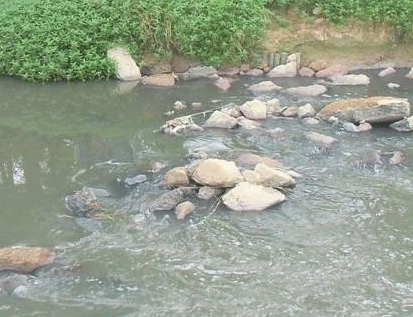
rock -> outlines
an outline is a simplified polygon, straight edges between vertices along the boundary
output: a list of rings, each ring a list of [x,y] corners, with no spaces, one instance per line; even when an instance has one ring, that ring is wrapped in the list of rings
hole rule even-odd
[[[315,125],[319,124],[319,120],[316,119],[312,117],[306,117],[303,119],[303,123],[307,125]]]
[[[148,172],[153,173],[158,173],[163,169],[167,167],[167,164],[159,162],[150,162],[149,165]]]
[[[268,92],[276,90],[279,90],[283,87],[278,86],[272,82],[270,81],[265,81],[258,83],[259,84],[251,85],[248,89],[249,91],[258,92]]]
[[[244,73],[246,74],[243,75],[250,76],[262,76],[264,74],[263,70],[259,69],[251,69]]]
[[[300,118],[309,117],[313,117],[315,114],[316,113],[314,109],[311,104],[307,103],[306,105],[298,107],[297,112],[297,116]]]
[[[408,132],[413,131],[413,116],[409,116],[411,117],[405,118],[390,125],[390,127],[397,131],[402,132]]]
[[[248,71],[249,69],[250,71],[250,65],[246,63],[242,63],[244,64],[241,64],[240,69],[240,71],[244,72],[244,73]]]
[[[394,165],[403,163],[407,157],[406,154],[401,151],[395,151],[392,157],[391,157],[389,162]]]
[[[180,101],[175,101],[173,105],[173,108],[178,111],[186,109],[187,107],[184,102]]]
[[[387,86],[391,89],[401,88],[400,87],[400,85],[396,83],[388,83]]]
[[[216,198],[220,195],[222,194],[222,189],[206,186],[204,186],[200,188],[198,192],[198,196],[197,196],[199,199],[208,200],[212,198]]]
[[[217,71],[214,67],[210,66],[199,66],[195,67],[189,68],[184,77],[188,79],[208,78],[211,78],[217,75]]]
[[[267,73],[267,76],[271,78],[291,77],[295,77],[297,74],[297,63],[295,62],[289,62],[289,63],[282,65],[277,66],[275,67]]]
[[[260,211],[272,206],[278,204],[282,202],[286,199],[284,194],[272,188],[265,187],[261,185],[257,185],[246,182],[241,182],[234,188],[228,191],[222,198],[224,205],[233,210],[238,211]]]
[[[227,91],[230,87],[231,89],[231,83],[234,81],[230,78],[225,78],[219,77],[218,79],[214,81],[214,85],[218,87],[220,89],[224,91]]]
[[[316,72],[312,69],[307,67],[305,67],[301,68],[298,72],[298,75],[301,77],[313,77],[315,73]]]
[[[260,100],[257,99],[253,99],[255,100],[245,102],[241,107],[240,105],[240,110],[246,118],[256,120],[263,120],[266,118],[267,108],[266,103]]]
[[[336,142],[338,142],[338,140],[332,137],[328,136],[315,132],[307,132],[304,134],[306,138],[307,139],[315,143],[323,146],[327,148],[329,148]]]
[[[149,212],[160,211],[165,211],[174,209],[179,203],[183,202],[186,197],[195,193],[195,189],[191,187],[181,187],[170,191],[163,194],[152,203],[149,208]]]
[[[349,132],[364,132],[368,131],[372,129],[372,126],[368,123],[366,122],[362,123],[358,126],[350,122],[344,122],[343,125],[344,130],[348,131]]]
[[[242,116],[242,113],[237,105],[233,104],[231,105],[225,106],[225,107],[221,109],[221,113],[222,112],[234,118],[238,118],[238,117]]]
[[[39,247],[17,246],[11,247],[0,248],[0,271],[7,270],[19,271],[20,272],[29,273],[43,266],[51,264],[55,258],[55,254],[48,249]]]
[[[66,209],[70,211],[73,215],[77,217],[79,216],[83,217],[87,216],[90,211],[97,210],[101,208],[100,204],[98,202],[94,192],[90,188],[84,187],[83,189],[65,197],[65,205]]]
[[[97,188],[89,188],[94,194],[97,197],[110,197],[111,195],[111,193],[105,189]]]
[[[244,168],[248,170],[252,170],[255,169],[256,165],[260,163],[262,163],[270,167],[272,167],[287,170],[288,168],[286,167],[280,162],[272,158],[260,156],[255,154],[249,153],[243,153],[245,154],[240,154],[236,159],[236,164],[240,167]]]
[[[183,167],[177,167],[168,171],[165,175],[163,180],[163,184],[174,187],[177,186],[188,186],[189,184],[189,180],[186,169]]]
[[[299,109],[295,106],[289,106],[291,107],[287,107],[282,113],[283,116],[286,117],[293,117],[297,116],[298,110]]]
[[[388,67],[390,68],[387,68],[379,72],[378,76],[380,77],[384,77],[394,73],[397,71],[392,67]]]
[[[232,77],[236,76],[240,72],[240,68],[238,67],[224,67],[226,66],[222,67],[218,70],[218,74],[219,76]]]
[[[310,63],[310,65],[308,67],[316,72],[320,71],[327,68],[330,65],[324,60],[320,60]]]
[[[287,108],[283,106],[281,106],[280,100],[276,98],[271,99],[266,101],[266,106],[267,110],[266,112],[267,116],[270,115],[281,115],[281,113]]]
[[[174,55],[172,59],[172,65],[171,65],[173,73],[184,73],[192,67],[195,66],[195,63],[182,56]]]
[[[194,171],[191,176],[194,181],[202,185],[224,188],[228,187],[232,187],[236,184],[244,180],[244,179],[236,166],[234,162],[227,161],[219,159],[211,158],[203,161],[198,165]]]
[[[410,112],[410,105],[406,99],[387,97],[371,97],[367,98],[357,98],[338,101],[329,104],[320,111],[317,115],[320,119],[327,120],[332,116],[336,116],[342,120],[358,123],[366,121],[370,123],[393,122],[397,121],[409,116]]]
[[[253,184],[261,184],[261,175],[256,172],[252,170],[246,170],[242,172],[242,174],[245,180],[246,181]]]
[[[259,122],[246,118],[241,116],[241,117],[238,118],[238,125],[243,128],[248,130],[252,130],[257,129],[262,127],[262,124]]]
[[[328,67],[319,71],[316,73],[316,77],[321,78],[325,77],[328,78],[335,75],[344,75],[348,73],[349,71],[348,67],[341,65],[335,65]]]
[[[406,78],[410,78],[413,79],[413,67],[412,67],[409,72],[409,73],[405,75]]]
[[[178,220],[182,220],[183,219],[190,214],[195,210],[195,207],[192,202],[188,201],[186,201],[179,204],[175,207],[175,211]]]
[[[275,188],[284,187],[290,187],[295,186],[295,180],[287,173],[278,169],[272,168],[262,163],[258,163],[253,171],[260,176],[260,184],[271,187]]]
[[[200,102],[192,102],[191,105],[194,109],[198,109],[202,107],[202,103]]]
[[[220,111],[216,110],[211,115],[207,120],[204,125],[204,127],[215,128],[225,128],[230,129],[234,128],[237,124],[238,120]]]
[[[178,134],[182,131],[189,130],[187,129],[194,131],[202,131],[203,129],[194,123],[191,117],[192,116],[183,116],[170,120],[166,121],[164,125],[160,127],[160,131],[161,131],[166,134],[169,134],[174,135]]]
[[[327,88],[323,85],[317,84],[313,85],[296,87],[289,88],[284,90],[283,92],[294,95],[311,96],[316,96],[321,95],[327,92]]]
[[[141,76],[140,70],[130,55],[124,48],[120,47],[113,47],[107,51],[107,57],[115,61],[116,67],[116,75],[118,79],[125,81],[135,81],[142,77]]]
[[[369,77],[363,74],[357,75],[352,74],[350,75],[334,75],[330,77],[332,81],[332,85],[346,85],[350,86],[361,85],[369,85],[370,81]]]
[[[130,187],[137,185],[137,184],[145,182],[147,179],[146,175],[142,174],[131,177],[124,178],[126,179],[124,181],[125,185],[126,185]]]
[[[156,74],[158,75],[153,75],[143,78],[142,81],[143,84],[148,85],[160,87],[169,87],[174,86],[175,82],[175,77],[171,74]]]
[[[117,84],[115,90],[114,88],[114,93],[120,95],[130,93],[133,89],[138,83],[137,79],[136,81],[119,81]]]

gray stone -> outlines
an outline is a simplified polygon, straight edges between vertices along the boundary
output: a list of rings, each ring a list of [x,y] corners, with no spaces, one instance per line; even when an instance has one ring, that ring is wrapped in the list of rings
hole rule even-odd
[[[188,201],[186,201],[179,204],[175,207],[175,211],[178,220],[182,220],[183,219],[190,214],[195,210],[195,207],[192,202]]]
[[[387,86],[391,89],[395,89],[400,88],[400,85],[396,83],[388,83]]]
[[[358,126],[350,122],[344,122],[343,125],[344,130],[348,131],[349,132],[365,132],[371,130],[372,128],[371,124],[370,124],[366,122],[362,123],[359,125]]]
[[[107,53],[107,57],[115,61],[116,67],[116,74],[118,79],[125,81],[135,81],[142,77],[141,76],[140,70],[130,55],[124,48],[120,47],[114,47],[109,49]]]
[[[279,99],[275,98],[271,99],[266,101],[267,112],[267,116],[270,115],[281,115],[281,114],[286,108],[285,106],[281,106],[281,103]]]
[[[196,66],[198,67],[193,67],[188,70],[185,74],[185,78],[191,79],[204,78],[211,78],[217,75],[218,73],[216,69],[214,67],[210,66]]]
[[[397,131],[402,132],[408,132],[413,131],[413,116],[409,116],[411,117],[405,118],[390,125],[390,127]]]
[[[241,116],[241,117],[238,118],[238,125],[243,128],[247,130],[252,130],[260,128],[262,128],[262,126],[261,122],[258,122]]]
[[[380,97],[358,98],[350,99],[333,102],[324,107],[317,115],[320,119],[327,120],[332,116],[338,117],[339,119],[355,123],[366,122],[372,123],[393,122],[397,121],[409,116],[410,112],[410,105],[406,99],[378,96]]]
[[[392,67],[388,67],[390,68],[387,68],[379,72],[378,76],[380,77],[384,77],[394,73],[397,71]]]
[[[247,182],[241,182],[234,188],[228,191],[222,198],[224,205],[233,210],[238,211],[260,211],[272,206],[278,204],[282,202],[286,199],[284,194],[272,188],[265,187],[261,185],[252,184]]]
[[[238,123],[237,119],[234,118],[220,111],[216,110],[211,115],[207,120],[204,125],[204,127],[215,128],[225,128],[230,129],[234,128],[237,124]]]
[[[142,174],[131,177],[129,177],[125,178],[124,183],[129,186],[134,186],[138,184],[146,181],[147,179],[146,175]]]
[[[251,85],[248,89],[249,91],[258,92],[268,92],[276,90],[280,90],[282,87],[278,86],[272,82],[270,81],[264,81],[257,84]]]
[[[370,81],[369,77],[363,74],[356,75],[352,74],[350,75],[334,75],[330,77],[332,81],[332,85],[346,85],[350,86],[363,85],[369,85]]]
[[[313,69],[306,67],[301,68],[298,72],[298,75],[301,77],[313,77],[315,73]]]
[[[283,116],[286,117],[293,117],[297,116],[298,110],[299,109],[295,106],[289,106],[291,107],[287,107],[282,113]]]
[[[246,118],[256,120],[263,120],[266,118],[266,114],[267,110],[266,103],[260,100],[256,99],[254,99],[254,100],[246,102],[241,106],[240,105],[240,110]]]
[[[191,176],[194,181],[202,185],[221,188],[232,187],[236,184],[244,180],[240,172],[236,166],[234,162],[211,158],[203,161],[196,167]]]
[[[260,163],[262,163],[270,167],[287,170],[289,168],[287,167],[286,167],[280,162],[272,158],[260,156],[255,154],[249,153],[244,153],[237,156],[236,160],[236,164],[241,167],[250,170],[255,169],[256,165]]]
[[[177,100],[179,101],[175,101],[173,105],[173,107],[174,109],[180,111],[178,110],[183,110],[187,108],[187,107],[184,102]]]
[[[291,77],[295,77],[297,74],[297,63],[295,62],[289,62],[289,63],[282,65],[277,66],[275,67],[267,73],[267,76],[271,78]]]
[[[206,186],[204,186],[199,189],[198,196],[199,199],[208,200],[213,198],[217,198],[218,196],[222,194],[223,190],[222,189]]]
[[[314,116],[316,112],[315,111],[311,104],[307,103],[306,105],[298,107],[297,111],[297,115],[299,118],[310,117]]]
[[[404,152],[400,151],[395,151],[390,159],[389,163],[393,165],[400,164],[404,162],[406,160],[407,156]]]
[[[306,138],[307,139],[319,145],[321,145],[327,148],[329,148],[336,142],[338,142],[338,140],[332,137],[318,133],[319,132],[307,132],[304,134]]]
[[[303,123],[307,125],[315,125],[319,124],[319,120],[316,119],[312,117],[307,117],[303,119]]]
[[[262,76],[264,74],[263,70],[259,69],[251,69],[244,73],[246,74],[243,75],[252,76]]]
[[[327,88],[323,85],[317,84],[313,85],[296,87],[289,88],[284,90],[283,92],[294,95],[311,96],[316,96],[321,95],[327,92]]]

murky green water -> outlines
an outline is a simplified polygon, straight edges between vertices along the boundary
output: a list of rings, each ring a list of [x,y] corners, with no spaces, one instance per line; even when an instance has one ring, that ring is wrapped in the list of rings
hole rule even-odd
[[[353,134],[324,123],[314,127],[306,126],[299,120],[267,118],[263,129],[226,131],[211,130],[172,137],[154,132],[167,118],[162,113],[172,109],[173,101],[202,102],[202,111],[232,102],[239,104],[254,97],[244,88],[260,79],[241,79],[225,94],[207,81],[184,82],[171,89],[156,89],[137,85],[129,93],[119,94],[118,82],[33,84],[2,78],[0,84],[0,247],[21,244],[56,248],[58,264],[27,276],[8,272],[0,273],[0,316],[363,316],[411,316],[413,312],[413,163],[412,133],[396,133],[384,126],[362,134]],[[283,204],[259,213],[235,213],[221,206],[211,214],[211,202],[195,200],[196,212],[188,219],[178,222],[172,213],[160,213],[153,221],[140,221],[147,205],[164,190],[160,184],[165,169],[158,173],[148,173],[150,162],[161,162],[172,167],[188,163],[187,152],[201,148],[212,156],[229,159],[244,151],[276,158],[304,175]],[[373,82],[369,87],[329,87],[328,96],[302,101],[275,94],[285,104],[310,102],[317,108],[332,100],[351,96],[390,95],[413,99],[412,82],[402,77],[408,70],[401,70],[394,76],[378,80],[377,71],[367,71]],[[113,195],[103,199],[109,208],[121,211],[108,220],[72,219],[65,210],[63,197],[84,186],[105,189]],[[320,151],[302,136],[309,129],[339,138],[340,142],[329,152]],[[121,189],[115,179],[142,173],[148,175],[148,181],[131,190]],[[392,153],[401,149],[409,158],[401,165],[388,164]],[[310,79],[274,80],[283,87],[312,83]],[[365,157],[377,151],[381,153],[380,161],[369,163]],[[384,85],[388,82],[399,82],[402,88],[393,91]],[[180,115],[196,111],[190,107]],[[274,133],[276,127],[284,130]]]

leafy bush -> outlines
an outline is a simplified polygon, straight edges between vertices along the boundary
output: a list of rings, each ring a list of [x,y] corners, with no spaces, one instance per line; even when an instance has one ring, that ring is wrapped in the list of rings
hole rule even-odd
[[[7,74],[33,80],[49,80],[99,78],[108,78],[114,74],[114,65],[106,56],[107,48],[118,44],[127,46],[135,58],[144,51],[163,54],[173,50],[193,57],[205,63],[216,64],[249,58],[250,51],[258,47],[264,27],[266,11],[263,0],[100,0],[4,0],[0,7],[0,73]]]

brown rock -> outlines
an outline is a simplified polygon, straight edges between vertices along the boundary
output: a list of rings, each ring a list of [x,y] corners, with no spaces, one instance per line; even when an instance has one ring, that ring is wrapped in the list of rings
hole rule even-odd
[[[255,69],[251,69],[246,72],[245,73],[246,76],[261,76],[265,73],[264,72],[263,70],[254,68]]]
[[[142,83],[146,85],[156,86],[161,87],[169,87],[174,86],[175,82],[175,79],[173,75],[169,74],[159,74],[157,75],[153,75],[142,79]]]
[[[319,71],[316,73],[316,77],[320,78],[327,77],[327,78],[336,75],[344,75],[348,73],[349,72],[349,68],[347,66],[339,65],[334,65],[329,67],[328,67]]]
[[[46,248],[37,247],[15,246],[13,247],[6,247],[0,249],[0,271],[5,270],[11,270],[24,272],[28,273],[33,271],[41,267],[52,263],[55,258],[55,254]]]
[[[326,68],[329,66],[328,62],[327,62],[323,60],[319,60],[311,63],[310,64],[308,67],[316,72],[317,72]]]
[[[186,72],[189,68],[194,66],[197,64],[196,63],[184,57],[176,55],[174,55],[172,59],[172,71],[176,73],[182,73]]]
[[[269,167],[262,163],[256,165],[254,170],[260,177],[260,182],[262,185],[269,186],[274,188],[285,187],[290,187],[295,186],[295,180],[287,173],[283,171]]]
[[[188,201],[186,201],[181,203],[176,206],[175,211],[178,220],[182,220],[183,219],[190,214],[195,210],[195,207],[192,202]]]
[[[235,67],[223,66],[218,71],[218,75],[220,76],[229,77],[233,77],[240,73],[240,69],[239,67]]]
[[[298,75],[302,77],[313,77],[315,73],[313,69],[306,67],[301,68],[298,72]]]
[[[189,185],[189,179],[185,168],[183,167],[177,167],[172,169],[167,172],[164,178],[163,183],[168,186],[185,186]]]

